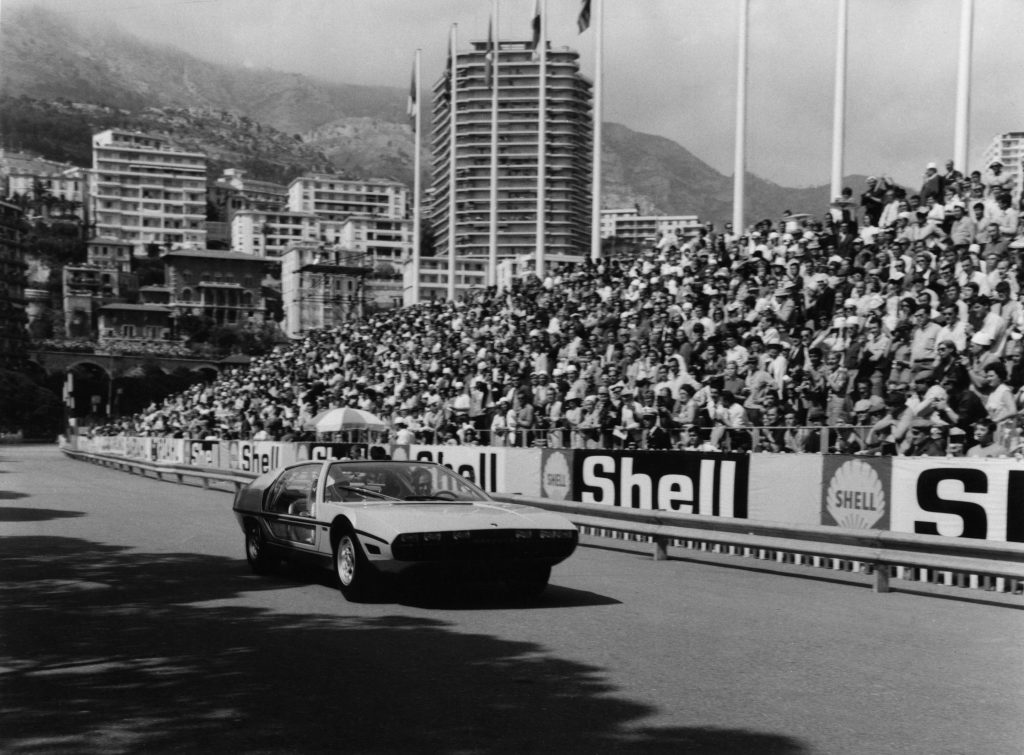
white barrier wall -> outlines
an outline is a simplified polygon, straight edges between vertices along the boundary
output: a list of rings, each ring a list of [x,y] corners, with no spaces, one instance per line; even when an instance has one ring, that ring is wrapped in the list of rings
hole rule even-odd
[[[740,518],[785,524],[824,525],[1024,543],[1024,463],[1009,459],[875,457],[807,454],[723,454],[679,451],[667,452],[586,451],[551,449],[413,445],[390,448],[392,458],[435,461],[449,467],[492,492],[638,508],[672,510],[701,515]],[[257,474],[300,460],[364,458],[370,450],[365,445],[260,441],[204,441],[119,437],[72,438],[73,447],[88,452],[165,464],[236,470]]]

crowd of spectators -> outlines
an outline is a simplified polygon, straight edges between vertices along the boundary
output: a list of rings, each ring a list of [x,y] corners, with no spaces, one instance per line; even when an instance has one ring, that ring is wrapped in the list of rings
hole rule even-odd
[[[328,408],[350,406],[373,412],[388,423],[395,443],[798,452],[825,451],[872,454],[1000,456],[1022,454],[1024,294],[1024,227],[999,163],[965,177],[949,161],[942,172],[929,163],[918,191],[898,186],[887,177],[871,177],[857,199],[848,187],[820,217],[787,213],[779,220],[764,220],[741,232],[708,224],[692,239],[670,233],[631,255],[551,266],[545,277],[520,279],[510,290],[475,291],[457,302],[435,302],[389,311],[335,329],[314,332],[253,362],[100,431],[202,438],[312,440],[311,419]]]

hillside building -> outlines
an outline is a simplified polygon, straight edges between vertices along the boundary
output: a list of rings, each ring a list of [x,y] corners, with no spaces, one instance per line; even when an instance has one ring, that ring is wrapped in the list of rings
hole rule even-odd
[[[233,252],[267,258],[280,258],[289,247],[299,243],[316,241],[319,235],[318,220],[316,216],[310,213],[281,210],[241,209],[233,212],[231,223],[231,248]]]
[[[240,325],[263,322],[266,305],[262,293],[262,281],[266,262],[260,258],[234,252],[209,249],[200,250],[182,249],[169,252],[162,256],[165,266],[165,282],[170,291],[167,303],[179,317],[184,314],[210,317],[218,325]]]
[[[642,215],[638,207],[601,210],[601,239],[615,239],[619,242],[631,246],[651,245],[666,234],[673,234],[686,241],[696,237],[702,227],[697,215],[668,216],[664,215]]]
[[[589,251],[592,146],[591,83],[580,74],[577,52],[563,47],[547,52],[545,174],[546,223],[544,232],[546,253],[583,255]],[[497,176],[498,236],[498,257],[512,257],[536,252],[539,149],[540,60],[534,59],[532,46],[526,42],[500,42],[496,79],[499,90],[497,134],[499,156]],[[456,53],[454,82],[457,107],[455,122],[455,247],[458,258],[468,255],[487,257],[490,244],[492,93],[486,81],[487,42],[474,42],[472,50]],[[435,257],[448,255],[450,199],[449,189],[451,133],[450,80],[446,74],[433,87],[430,206],[427,221],[433,231]]]
[[[77,209],[82,207],[86,195],[87,185],[85,170],[78,166],[49,160],[26,153],[0,150],[0,173],[2,190],[7,198],[19,196],[32,197],[39,195],[41,199],[46,199],[53,203],[62,203],[71,208]]]
[[[304,244],[290,247],[281,258],[281,302],[284,315],[283,330],[290,337],[297,337],[313,329],[330,328],[362,317],[364,312],[364,280],[371,272],[364,253],[320,244]]]
[[[111,129],[93,135],[93,168],[89,176],[89,199],[90,215],[96,234],[132,242],[135,254],[142,255],[150,244],[169,250],[176,247],[206,248],[206,157],[203,153],[189,152],[175,147],[164,137]]]
[[[376,179],[366,180],[353,180],[326,174],[308,174],[292,180],[288,188],[288,209],[293,212],[311,213],[324,220],[341,221],[353,215],[400,219],[407,218],[409,211],[408,188],[400,182]]]

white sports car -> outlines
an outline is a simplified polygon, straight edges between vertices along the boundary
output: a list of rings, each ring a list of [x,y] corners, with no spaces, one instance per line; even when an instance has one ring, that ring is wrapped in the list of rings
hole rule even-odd
[[[551,567],[569,557],[577,546],[578,533],[574,525],[562,516],[525,505],[497,502],[469,480],[434,462],[390,461],[310,461],[296,463],[264,474],[237,492],[232,507],[244,532],[246,557],[254,573],[265,573],[281,558],[306,557],[335,570],[343,596],[352,601],[367,599],[376,592],[382,575],[422,571],[444,575],[462,573],[503,579],[522,595],[538,595],[548,583]]]

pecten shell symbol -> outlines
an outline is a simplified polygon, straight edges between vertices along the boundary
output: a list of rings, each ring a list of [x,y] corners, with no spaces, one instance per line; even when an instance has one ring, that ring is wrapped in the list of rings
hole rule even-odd
[[[831,479],[827,493],[826,504],[827,509],[839,526],[851,528],[870,529],[878,522],[885,512],[886,502],[881,480],[873,468],[862,460],[851,460],[839,467]]]

